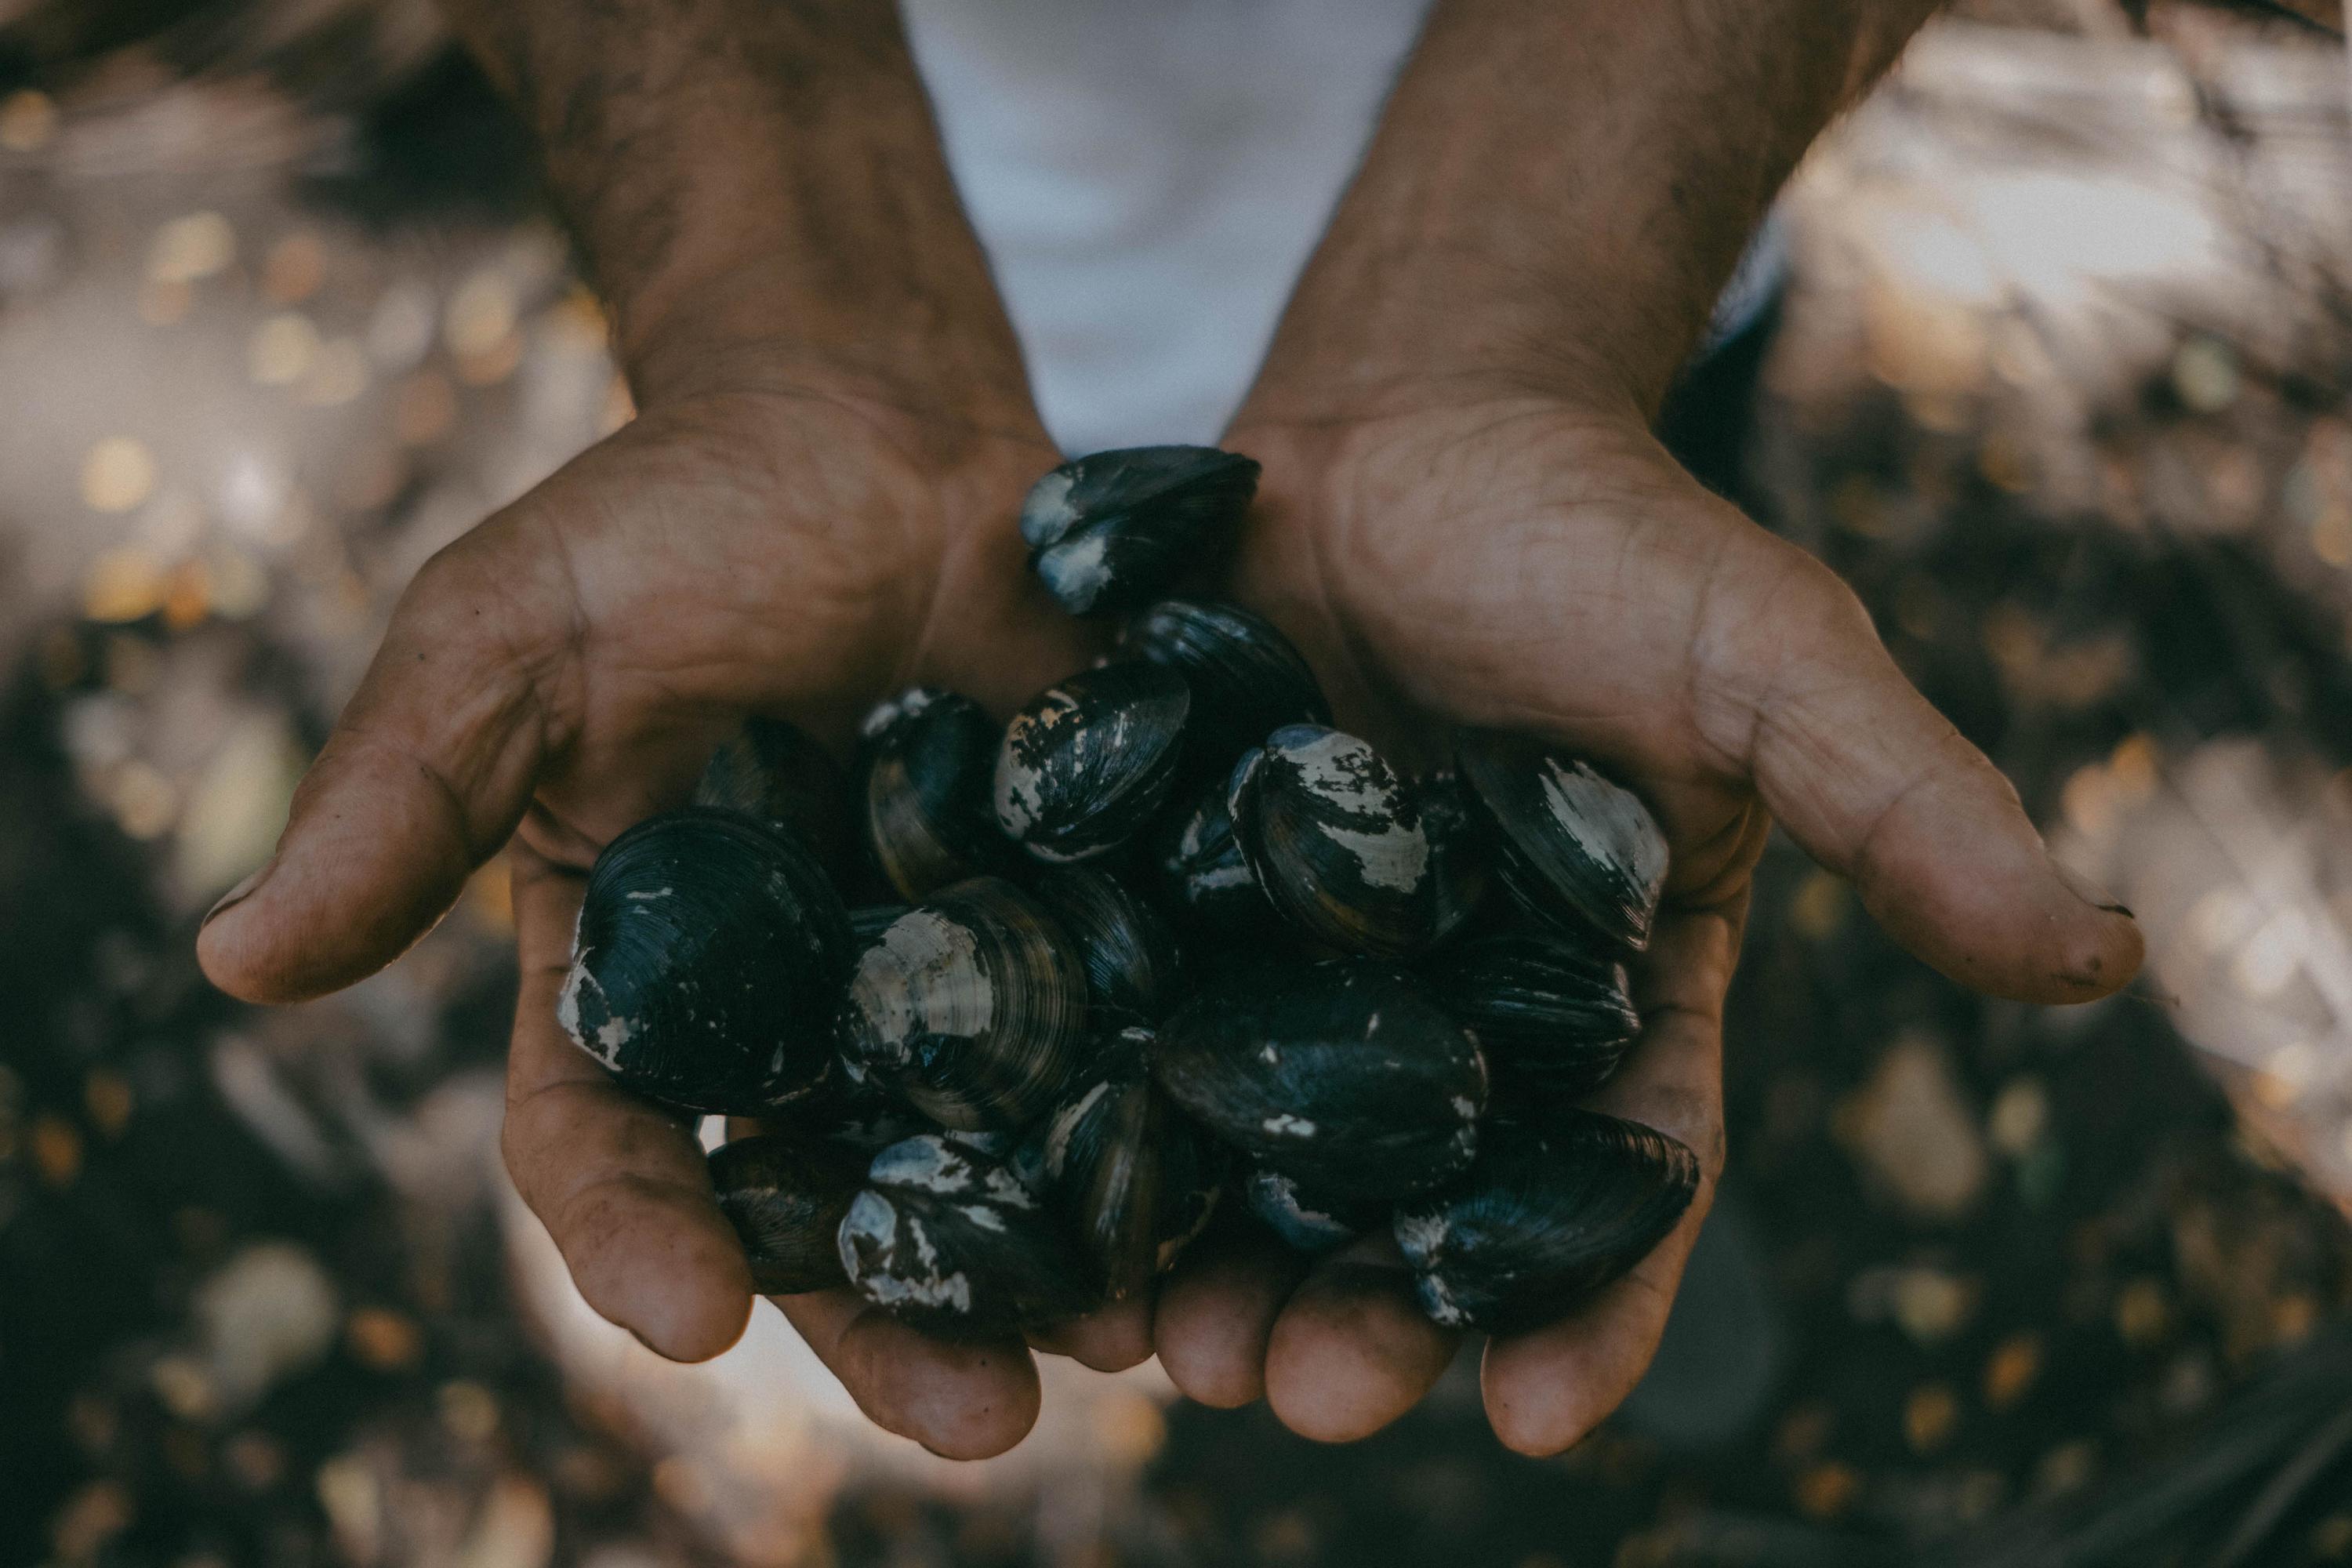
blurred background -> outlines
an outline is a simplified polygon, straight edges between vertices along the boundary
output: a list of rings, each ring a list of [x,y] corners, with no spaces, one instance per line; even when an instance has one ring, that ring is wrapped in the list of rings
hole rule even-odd
[[[1182,1406],[1152,1368],[1113,1378],[1049,1364],[1045,1422],[1005,1459],[951,1467],[867,1427],[769,1309],[720,1362],[671,1368],[588,1315],[497,1165],[499,1064],[512,991],[505,876],[494,864],[436,934],[386,973],[320,1005],[262,1014],[208,990],[190,951],[200,911],[268,851],[293,784],[422,560],[631,413],[519,134],[419,4],[345,0],[0,0],[0,1563],[649,1568],[677,1564],[1679,1564],[2352,1563],[2352,100],[2338,5],[1976,0],[1924,36],[1899,73],[1815,152],[1780,208],[1756,309],[1685,405],[1719,482],[1853,578],[1911,677],[2010,773],[2060,851],[2138,911],[2152,953],[2142,982],[2101,1005],[2042,1012],[1969,996],[1893,949],[1841,885],[1780,844],[1769,855],[1728,1037],[1731,1170],[1656,1371],[1617,1419],[1556,1461],[1511,1458],[1485,1431],[1470,1356],[1397,1428],[1341,1451],[1286,1436],[1266,1415]]]

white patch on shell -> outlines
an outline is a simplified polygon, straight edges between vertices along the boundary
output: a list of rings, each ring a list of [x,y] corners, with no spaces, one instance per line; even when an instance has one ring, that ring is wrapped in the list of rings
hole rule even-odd
[[[556,1013],[558,1024],[577,1045],[587,1046],[582,1035],[580,1014],[580,993],[583,986],[595,986],[596,983],[587,971],[586,963],[591,952],[583,951],[577,953],[559,994]]]
[[[1450,1226],[1443,1212],[1432,1210],[1420,1212],[1399,1211],[1393,1218],[1393,1230],[1402,1252],[1418,1266],[1424,1265],[1440,1256],[1445,1245]]]
[[[967,1314],[971,1311],[971,1282],[962,1271],[941,1275],[937,1252],[919,1220],[908,1216],[905,1230],[916,1247],[919,1270],[900,1268],[898,1210],[885,1195],[864,1190],[854,1198],[837,1235],[837,1250],[845,1273],[868,1298],[885,1306],[909,1304]],[[861,1237],[873,1244],[871,1258],[862,1261],[855,1242]]]
[[[1284,1111],[1265,1119],[1261,1125],[1265,1131],[1276,1135],[1311,1138],[1318,1131],[1318,1125],[1311,1120]]]
[[[1458,1115],[1465,1121],[1475,1121],[1478,1113],[1478,1106],[1467,1097],[1456,1096],[1452,1098],[1452,1103]]]
[[[1001,743],[993,775],[992,807],[998,824],[1014,839],[1023,838],[1043,811],[1041,774],[1021,758],[1031,731],[1049,731],[1076,710],[1066,693],[1055,688],[1012,719]]]
[[[975,1226],[1002,1234],[1008,1228],[1002,1215],[994,1206],[982,1204],[959,1205],[960,1211]]]
[[[673,887],[666,886],[658,889],[632,890],[625,894],[625,899],[631,901],[649,902],[675,896]]]
[[[1425,1314],[1441,1326],[1466,1328],[1469,1324],[1469,1314],[1454,1300],[1449,1288],[1442,1277],[1434,1274],[1422,1274],[1416,1280],[1417,1289]]]
[[[1106,556],[1111,531],[1106,528],[1084,533],[1052,546],[1039,556],[1036,564],[1038,574],[1056,600],[1074,612],[1081,614],[1091,608],[1103,589],[1109,584],[1111,574]]]
[[[916,1188],[944,1195],[958,1196],[971,1193],[975,1167],[971,1161],[937,1135],[917,1135],[890,1145],[876,1153],[868,1167],[868,1180],[877,1185]]]
[[[1666,847],[1654,819],[1638,797],[1604,778],[1583,763],[1545,756],[1539,778],[1547,809],[1584,855],[1595,862],[1619,870],[1654,902],[1666,872]]]
[[[1068,468],[1059,468],[1041,478],[1032,488],[1024,500],[1019,526],[1024,541],[1035,548],[1050,542],[1066,530],[1076,516],[1068,500],[1076,478]]]
[[[992,984],[977,963],[977,938],[963,923],[931,910],[917,909],[895,921],[862,955],[851,989],[851,1001],[876,1041],[887,1047],[902,1047],[919,1032],[969,1037],[984,1030],[993,1016],[994,997]]]
[[[1335,731],[1282,753],[1297,772],[1302,784],[1344,814],[1369,817],[1383,825],[1370,832],[1320,823],[1318,830],[1357,859],[1360,877],[1366,884],[1409,894],[1420,887],[1428,874],[1431,846],[1418,821],[1406,823],[1400,815],[1401,801],[1392,776],[1367,742]]]
[[[901,719],[921,713],[929,706],[936,693],[920,687],[908,688],[898,695],[876,705],[860,721],[859,731],[862,738],[872,739]]]
[[[1064,1107],[1054,1118],[1048,1128],[1044,1146],[1044,1166],[1050,1178],[1059,1179],[1066,1164],[1069,1142],[1076,1128],[1111,1087],[1106,1079],[1095,1085],[1079,1100]]]
[[[1196,894],[1246,887],[1254,884],[1255,877],[1245,863],[1235,861],[1218,866],[1209,870],[1191,873],[1188,885]]]

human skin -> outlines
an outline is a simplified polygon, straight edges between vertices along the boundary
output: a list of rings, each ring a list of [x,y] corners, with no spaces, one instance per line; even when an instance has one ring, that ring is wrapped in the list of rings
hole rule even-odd
[[[1650,434],[1657,409],[1746,240],[1801,153],[1935,8],[1920,0],[1439,0],[1364,164],[1305,274],[1228,441],[1265,461],[1265,483],[1234,586],[1292,633],[1324,677],[1345,721],[1408,752],[1447,721],[1541,734],[1613,770],[1657,810],[1674,852],[1664,911],[1636,977],[1648,1028],[1624,1069],[1591,1103],[1674,1133],[1699,1154],[1703,1184],[1681,1226],[1629,1276],[1552,1326],[1489,1342],[1481,1375],[1489,1424],[1514,1450],[1544,1456],[1571,1446],[1626,1395],[1649,1363],[1722,1164],[1721,1021],[1756,865],[1771,822],[1853,884],[1885,929],[1947,975],[1984,991],[2041,1003],[2078,1003],[2111,994],[2138,969],[2142,940],[2127,911],[2055,868],[2007,781],[1904,680],[1853,595],[1813,557],[1764,531],[1683,472]],[[1415,1311],[1394,1244],[1374,1237],[1310,1268],[1247,1237],[1195,1250],[1160,1293],[1157,1353],[1181,1390],[1216,1405],[1264,1398],[1292,1429],[1329,1441],[1364,1436],[1414,1405],[1452,1359],[1460,1339]]]
[[[732,1343],[751,1310],[750,1278],[686,1124],[614,1089],[552,1023],[583,877],[602,842],[682,795],[713,742],[748,711],[789,717],[836,740],[870,700],[915,678],[961,688],[1002,713],[1093,651],[1029,579],[1013,521],[1026,484],[1058,458],[1034,414],[1013,336],[958,203],[892,6],[881,0],[446,1],[454,20],[539,135],[553,190],[606,300],[640,416],[431,561],[400,602],[382,650],[301,788],[278,854],[207,919],[198,952],[214,980],[251,1001],[290,1002],[347,985],[398,956],[503,847],[513,871],[522,987],[510,1056],[506,1158],[592,1305],[665,1356],[699,1360]],[[1235,585],[1301,638],[1349,721],[1410,749],[1447,719],[1550,733],[1614,764],[1660,808],[1677,851],[1669,911],[1643,969],[1652,1030],[1604,1103],[1678,1133],[1719,1168],[1718,1016],[1768,807],[1923,955],[1973,984],[2051,1001],[2104,994],[2137,964],[2137,934],[2060,886],[2007,785],[1897,676],[1852,598],[1819,566],[1703,494],[1649,443],[1646,420],[1740,239],[1798,153],[1927,8],[1776,0],[1629,7],[1441,0],[1366,164],[1302,285],[1233,440],[1267,463]],[[1356,1436],[1411,1406],[1454,1343],[1412,1312],[1376,1245],[1314,1270],[1246,1241],[1202,1248],[1153,1307],[1135,1302],[1042,1342],[1098,1367],[1160,1355],[1181,1388],[1213,1405],[1259,1397],[1309,1436]],[[872,1417],[943,1454],[980,1458],[1019,1441],[1038,1408],[1034,1363],[1019,1342],[932,1342],[837,1290],[778,1302]],[[1630,1280],[1556,1329],[1493,1346],[1486,1381],[1498,1434],[1528,1452],[1561,1447],[1616,1402],[1647,1358],[1703,1205]]]

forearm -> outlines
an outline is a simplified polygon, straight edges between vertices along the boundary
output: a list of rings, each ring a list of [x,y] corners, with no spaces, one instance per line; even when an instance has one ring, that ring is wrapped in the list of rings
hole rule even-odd
[[[442,0],[446,13],[536,134],[555,202],[574,229],[595,282],[615,314],[616,347],[641,395],[692,386],[754,360],[921,387],[1026,408],[1018,349],[961,205],[892,0]]]
[[[1645,408],[1654,408],[1756,224],[1809,143],[1888,65],[1937,4],[1920,0],[1438,0],[1359,174],[1299,286],[1254,403],[1262,413],[1311,416],[1336,381],[1374,398],[1390,384],[1424,385],[1442,378],[1513,382],[1601,379]]]

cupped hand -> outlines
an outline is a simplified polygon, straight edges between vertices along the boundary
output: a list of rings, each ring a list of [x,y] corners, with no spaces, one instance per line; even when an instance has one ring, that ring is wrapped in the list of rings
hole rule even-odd
[[[1245,411],[1228,441],[1265,464],[1260,500],[1237,566],[1236,591],[1291,632],[1325,677],[1342,721],[1411,756],[1450,721],[1538,734],[1602,764],[1650,802],[1673,847],[1664,907],[1635,981],[1647,1027],[1622,1071],[1591,1103],[1675,1134],[1698,1153],[1703,1184],[1681,1226],[1629,1275],[1549,1327],[1490,1342],[1481,1373],[1486,1411],[1500,1440],[1522,1453],[1550,1454],[1575,1443],[1623,1399],[1648,1364],[1723,1162],[1720,1026],[1756,864],[1773,820],[1824,866],[1846,877],[1887,931],[1945,974],[1983,991],[2041,1003],[2080,1002],[2108,994],[2137,972],[2142,940],[2128,913],[2054,868],[2009,782],[1904,679],[1854,595],[1813,557],[1763,531],[1687,476],[1654,440],[1633,405],[1444,387],[1387,394],[1369,414],[1304,404]],[[1154,1333],[1162,1364],[1181,1390],[1212,1405],[1265,1398],[1300,1434],[1335,1441],[1367,1436],[1413,1405],[1446,1367],[1459,1341],[1416,1311],[1394,1244],[1375,1235],[1309,1267],[1244,1228],[1194,1252],[1162,1290]]]
[[[970,403],[950,409],[866,384],[846,390],[772,373],[741,387],[699,390],[649,410],[432,559],[401,599],[373,664],[300,787],[276,856],[210,916],[198,941],[203,967],[225,989],[254,1002],[294,1002],[352,984],[394,958],[446,912],[472,872],[505,847],[512,868],[522,986],[510,1051],[504,1153],[520,1191],[551,1232],[587,1301],[664,1356],[692,1361],[719,1353],[742,1332],[752,1298],[744,1256],[714,1200],[692,1125],[613,1087],[554,1023],[585,870],[611,836],[682,798],[718,739],[749,712],[789,718],[838,741],[877,693],[918,678],[951,685],[1002,710],[1084,661],[1083,633],[1033,585],[1013,521],[1028,483],[1059,459],[1024,405],[992,422]],[[1034,1421],[1039,1394],[1033,1361],[1018,1341],[944,1344],[867,1310],[846,1289],[778,1303],[873,1417],[942,1453],[977,1457],[1012,1446]],[[1133,1312],[1070,1330],[1059,1348],[1114,1366],[1149,1353]]]

